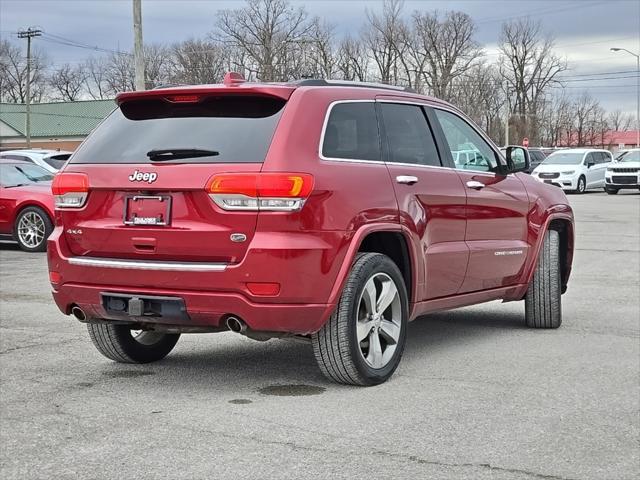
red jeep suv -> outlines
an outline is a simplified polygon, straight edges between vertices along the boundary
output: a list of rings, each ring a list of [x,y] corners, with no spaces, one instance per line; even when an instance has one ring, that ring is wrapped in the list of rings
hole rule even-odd
[[[561,324],[561,295],[566,289],[573,258],[574,217],[563,192],[520,173],[528,168],[528,153],[520,147],[509,147],[504,155],[462,112],[447,103],[390,86],[314,80],[280,84],[247,83],[238,74],[227,74],[222,85],[183,86],[119,94],[115,111],[81,145],[51,186],[56,199],[56,227],[48,242],[48,259],[53,295],[60,310],[86,323],[93,343],[103,355],[118,362],[141,363],[160,360],[172,350],[181,333],[234,331],[258,340],[296,335],[309,339],[322,372],[337,382],[360,385],[379,384],[390,377],[400,362],[410,320],[430,312],[500,299],[507,301],[525,300],[527,326],[553,329]]]

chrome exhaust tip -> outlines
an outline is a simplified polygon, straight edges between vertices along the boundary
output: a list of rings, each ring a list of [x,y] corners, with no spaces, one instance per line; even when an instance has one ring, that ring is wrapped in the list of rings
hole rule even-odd
[[[76,306],[74,306],[71,310],[72,315],[77,319],[82,322],[86,321],[87,317],[85,313],[80,307]]]
[[[229,316],[226,320],[226,325],[229,330],[236,333],[243,333],[247,331],[247,326],[245,322],[239,318],[234,316]]]

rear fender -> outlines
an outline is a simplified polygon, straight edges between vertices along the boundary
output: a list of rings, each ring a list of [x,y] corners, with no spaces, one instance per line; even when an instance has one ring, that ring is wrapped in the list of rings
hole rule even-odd
[[[377,223],[366,225],[354,232],[342,264],[340,268],[329,297],[328,303],[334,305],[338,302],[357,254],[364,240],[369,234],[377,232],[390,232],[401,233],[405,238],[408,248],[410,259],[412,282],[413,287],[409,293],[410,303],[414,304],[417,289],[416,287],[421,283],[419,276],[421,272],[416,266],[415,260],[418,256],[414,244],[410,241],[410,237],[403,227],[399,224],[387,223]]]

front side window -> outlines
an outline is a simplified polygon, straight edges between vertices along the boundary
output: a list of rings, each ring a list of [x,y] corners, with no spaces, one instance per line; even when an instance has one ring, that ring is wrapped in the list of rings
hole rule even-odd
[[[322,147],[322,155],[327,158],[368,160],[380,160],[380,142],[374,102],[351,102],[335,104],[332,108],[325,129]]]
[[[435,109],[434,110],[446,138],[456,169],[488,172],[491,171],[497,171],[497,161],[496,156],[493,150],[489,145],[468,123],[458,116],[446,111]]]
[[[426,118],[421,107],[414,105],[382,103],[381,109],[389,150],[388,162],[436,166],[441,166],[441,164],[433,135]]]

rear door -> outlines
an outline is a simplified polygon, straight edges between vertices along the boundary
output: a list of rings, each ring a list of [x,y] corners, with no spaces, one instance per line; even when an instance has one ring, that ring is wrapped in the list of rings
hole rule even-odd
[[[64,235],[71,252],[76,255],[133,259],[149,257],[160,260],[240,262],[255,231],[257,211],[224,211],[216,205],[205,190],[208,180],[215,174],[226,172],[259,172],[265,159],[286,99],[266,96],[220,95],[204,97],[185,95],[180,97],[132,99],[126,101],[107,118],[80,147],[63,170],[88,175],[89,191],[85,206],[79,209],[61,209],[64,225]],[[151,155],[152,150],[200,149],[210,153],[198,156]]]
[[[468,250],[465,240],[465,210],[466,192],[454,169],[443,168],[432,131],[422,106],[386,101],[378,101],[378,108],[386,138],[386,161],[393,183],[399,207],[400,221],[414,236],[414,242],[421,245],[420,252],[422,256],[417,263],[424,271],[425,284],[417,292],[421,300],[454,295],[463,283],[468,260]]]
[[[466,119],[454,112],[434,107],[430,112],[434,119],[439,146],[454,167],[463,184],[467,195],[465,240],[469,250],[469,261],[466,276],[459,293],[471,292],[501,287],[514,284],[521,275],[529,249],[527,242],[527,218],[529,207],[528,195],[520,179],[514,174],[504,175],[499,165],[500,155]],[[475,152],[465,164],[453,163],[455,153],[462,150]]]

